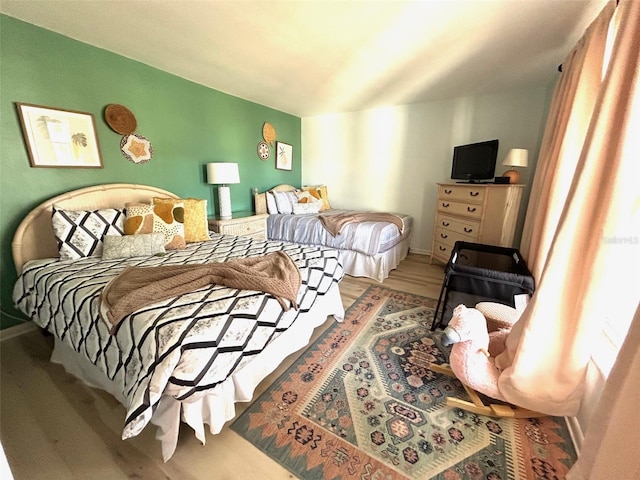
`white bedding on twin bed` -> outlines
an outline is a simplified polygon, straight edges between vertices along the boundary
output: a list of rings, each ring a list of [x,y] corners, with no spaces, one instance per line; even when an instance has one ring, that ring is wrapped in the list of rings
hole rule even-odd
[[[306,245],[322,246],[339,249],[342,254],[345,273],[354,276],[364,276],[382,282],[408,253],[413,221],[411,216],[404,214],[396,214],[403,220],[404,229],[401,233],[395,224],[387,222],[366,222],[345,224],[340,235],[333,236],[323,226],[318,214],[270,214],[267,219],[267,235],[270,240],[283,241]],[[357,213],[357,210],[331,209],[321,213],[324,215],[335,215],[345,213]]]
[[[340,253],[335,250],[212,234],[212,241],[191,244],[184,250],[172,251],[163,257],[142,257],[108,260],[92,257],[72,261],[40,260],[27,263],[14,288],[14,299],[19,308],[36,323],[54,334],[56,345],[52,359],[88,383],[109,391],[128,409],[123,438],[135,436],[150,422],[160,426],[159,435],[165,460],[171,457],[176,447],[180,419],[193,427],[198,438],[204,442],[204,424],[208,423],[213,434],[219,432],[225,422],[234,416],[234,402],[249,400],[257,383],[269,373],[289,354],[306,345],[314,328],[332,315],[341,320],[344,313],[338,287],[343,271]],[[104,286],[128,265],[149,266],[164,264],[200,263],[250,255],[262,255],[277,250],[285,250],[300,268],[303,283],[298,296],[299,311],[283,311],[275,297],[261,293],[213,286],[154,304],[126,317],[114,335],[109,334],[110,326],[100,316],[100,294]]]

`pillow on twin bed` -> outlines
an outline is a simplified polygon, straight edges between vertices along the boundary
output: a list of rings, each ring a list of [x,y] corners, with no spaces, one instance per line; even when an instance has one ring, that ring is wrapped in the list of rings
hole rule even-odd
[[[320,211],[330,210],[331,208],[328,198],[327,188],[326,185],[321,185],[317,186],[310,186],[302,187],[302,191],[307,191],[316,198],[322,201],[322,206]]]
[[[271,191],[265,193],[266,198],[267,208],[267,212],[270,214],[275,214],[279,213],[277,207],[275,199],[273,192],[269,192]]]
[[[150,256],[165,253],[165,237],[163,233],[151,233],[149,234],[143,234],[119,236],[113,235],[104,235],[103,240],[104,245],[102,255],[102,259],[127,258],[137,256]]]
[[[203,199],[188,198],[184,199],[165,198],[155,197],[152,200],[152,204],[156,205],[167,204],[175,204],[184,203],[184,234],[186,243],[190,243],[210,240],[208,229],[207,206],[207,201]]]
[[[61,261],[102,255],[103,245],[103,237],[107,235],[124,236],[124,212],[120,209],[102,209],[89,211],[79,210],[66,210],[53,205],[52,210],[52,225],[57,242]]]
[[[129,235],[136,234],[163,233],[165,237],[165,249],[169,250],[176,249],[184,249],[186,246],[184,224],[184,203],[181,202],[155,205],[140,203],[129,203],[125,204],[126,210],[126,217],[124,227],[125,234]]]
[[[322,202],[311,194],[309,191],[303,191],[299,192],[296,192],[297,202],[293,206],[293,214],[314,214],[319,212],[322,206]]]
[[[293,206],[298,203],[298,200],[295,191],[288,191],[284,192],[278,191],[272,191],[277,208],[277,212],[281,214],[293,214]]]

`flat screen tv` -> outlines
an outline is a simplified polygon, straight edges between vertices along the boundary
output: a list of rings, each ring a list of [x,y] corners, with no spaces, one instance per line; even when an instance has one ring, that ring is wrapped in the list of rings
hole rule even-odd
[[[451,178],[455,180],[462,180],[468,182],[476,182],[493,179],[494,175],[499,143],[498,139],[464,145],[455,146],[453,152]]]

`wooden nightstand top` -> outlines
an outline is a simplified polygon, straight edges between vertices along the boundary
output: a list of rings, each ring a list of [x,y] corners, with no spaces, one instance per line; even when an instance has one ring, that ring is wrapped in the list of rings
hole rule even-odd
[[[267,220],[268,214],[256,214],[252,212],[234,212],[231,219],[221,219],[218,217],[208,217],[209,229],[217,233],[231,235],[252,237],[258,239],[267,239]]]
[[[208,217],[209,220],[218,221],[231,221],[241,219],[247,219],[251,217],[255,217],[259,218],[266,217],[268,214],[256,214],[255,212],[247,211],[241,211],[239,212],[232,212],[232,219],[222,219],[217,215]]]

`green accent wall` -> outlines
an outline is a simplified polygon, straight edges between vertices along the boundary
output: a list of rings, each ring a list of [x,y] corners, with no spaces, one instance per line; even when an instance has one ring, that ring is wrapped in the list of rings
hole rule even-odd
[[[1,329],[18,324],[23,316],[14,309],[11,295],[16,276],[11,254],[11,241],[19,222],[31,209],[50,197],[66,191],[92,185],[118,182],[148,184],[169,190],[181,196],[208,199],[210,215],[217,209],[217,194],[214,186],[206,184],[205,165],[210,162],[235,162],[239,164],[241,184],[231,185],[233,211],[253,210],[252,188],[263,190],[282,183],[299,186],[301,182],[301,119],[291,115],[214,90],[107,51],[74,40],[4,15],[0,15],[0,191]],[[91,113],[94,117],[104,165],[103,169],[61,168],[31,168],[15,103],[19,102]],[[121,136],[110,129],[103,117],[104,108],[111,103],[122,104],[132,111],[137,120],[137,133],[146,137],[152,143],[154,154],[149,164],[134,165],[119,152]],[[275,147],[269,160],[263,161],[257,157],[257,145],[261,140],[264,121],[275,126],[278,140],[294,145],[293,171],[276,170],[275,165]]]

